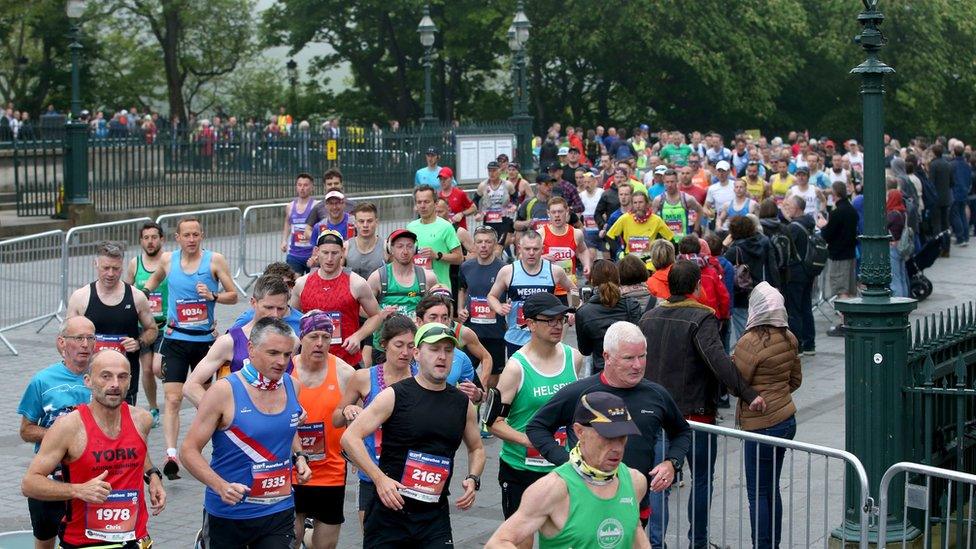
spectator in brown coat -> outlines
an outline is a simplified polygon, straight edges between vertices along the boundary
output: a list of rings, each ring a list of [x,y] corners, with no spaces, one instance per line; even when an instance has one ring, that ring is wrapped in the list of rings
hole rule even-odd
[[[734,351],[733,361],[740,374],[766,402],[766,410],[752,411],[747,402],[739,401],[737,421],[743,430],[780,438],[793,439],[796,433],[795,408],[791,395],[800,385],[802,378],[799,346],[796,338],[788,329],[786,308],[782,295],[767,282],[760,282],[750,294],[746,329]],[[746,441],[744,452],[746,482],[751,519],[750,524],[754,547],[779,547],[782,529],[782,504],[779,487],[785,449]]]

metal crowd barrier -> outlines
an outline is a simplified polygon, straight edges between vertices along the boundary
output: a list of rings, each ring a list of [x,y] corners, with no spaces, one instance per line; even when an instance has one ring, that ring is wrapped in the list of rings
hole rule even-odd
[[[241,209],[236,207],[219,208],[159,215],[156,219],[156,223],[162,227],[164,235],[175,235],[177,231],[177,223],[181,218],[194,217],[199,219],[202,226],[204,239],[204,247],[222,254],[227,259],[235,285],[243,297],[245,290],[236,280],[241,272],[240,240],[242,232],[242,221],[243,215]],[[177,248],[174,239],[167,238],[163,248],[171,252]]]
[[[285,256],[280,246],[284,236],[283,230],[284,224],[285,209],[289,203],[270,204],[249,206],[244,210],[242,219],[239,244],[240,252],[241,274],[245,277],[254,279],[260,276],[268,264],[277,261],[283,261]]]
[[[667,513],[652,514],[651,519],[664,535],[663,540],[669,547],[683,547],[688,545],[688,532],[701,520],[706,520],[709,542],[722,547],[758,547],[752,539],[752,531],[758,529],[758,516],[752,516],[748,500],[749,487],[746,480],[746,445],[752,443],[783,449],[784,455],[780,461],[773,452],[773,468],[782,467],[782,475],[777,488],[781,495],[781,507],[772,499],[772,514],[782,513],[781,531],[772,526],[773,547],[778,536],[785,547],[829,547],[833,536],[839,535],[850,543],[857,543],[861,549],[867,549],[869,520],[873,507],[866,471],[856,456],[842,450],[696,422],[689,422],[693,431],[693,444],[703,444],[705,452],[715,454],[713,476],[704,482],[711,493],[708,517],[701,517],[689,512],[688,501],[697,495],[693,470],[687,460],[683,467],[683,486],[673,485],[667,498]],[[848,474],[853,474],[861,489],[856,506],[859,510],[859,532],[842,525],[839,531],[831,531],[838,525],[844,524],[847,502],[844,487]],[[755,493],[772,486],[761,484],[758,473],[752,487]],[[759,451],[754,466],[759,467]]]
[[[61,320],[60,312],[63,308],[61,286],[64,230],[54,230],[11,239],[0,242],[0,277],[6,294],[14,298],[4,299],[0,309],[0,341],[15,355],[19,354],[13,344],[4,336],[3,332],[40,321],[45,321],[37,331],[41,330],[53,319]]]
[[[61,292],[63,307],[66,307],[71,293],[78,288],[95,280],[96,276],[93,260],[96,245],[101,241],[115,241],[125,246],[126,261],[140,251],[139,234],[142,224],[153,221],[148,216],[140,218],[73,227],[66,232],[63,243],[61,278],[62,283]]]
[[[891,466],[882,477],[878,503],[879,515],[878,532],[886,532],[890,518],[888,513],[889,493],[893,479],[901,473],[906,473],[906,480],[904,484],[904,501],[899,518],[897,509],[892,510],[891,518],[900,519],[901,536],[890,542],[901,547],[909,547],[907,543],[921,535],[923,539],[921,547],[973,547],[974,511],[976,483],[976,475],[914,463],[900,462]],[[878,549],[884,549],[889,542],[886,536],[879,536]],[[933,494],[933,481],[945,483],[945,487],[940,487]],[[917,526],[921,526],[922,532],[918,531]],[[933,513],[933,504],[937,507]],[[907,477],[914,474],[914,479]],[[918,483],[923,478],[924,484]]]

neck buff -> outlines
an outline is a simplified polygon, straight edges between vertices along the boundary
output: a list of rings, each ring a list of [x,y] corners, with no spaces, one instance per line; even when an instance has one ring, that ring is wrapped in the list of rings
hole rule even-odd
[[[651,213],[649,209],[645,211],[643,215],[639,215],[636,210],[631,209],[630,213],[634,220],[638,224],[642,224],[646,222],[650,217]]]
[[[569,461],[574,469],[587,483],[595,485],[606,485],[613,481],[616,477],[618,471],[605,472],[591,466],[584,461],[581,452],[579,443],[570,450]]]
[[[248,361],[246,361],[240,371],[246,382],[257,389],[269,391],[277,389],[280,384],[280,380],[272,380],[264,376]]]

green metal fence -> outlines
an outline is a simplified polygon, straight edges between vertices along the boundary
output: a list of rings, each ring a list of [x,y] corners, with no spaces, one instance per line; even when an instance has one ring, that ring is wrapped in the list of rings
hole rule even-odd
[[[509,120],[468,125],[438,125],[378,130],[349,126],[340,128],[337,136],[316,131],[295,131],[289,135],[279,135],[242,127],[239,131],[135,133],[122,137],[90,138],[88,144],[89,172],[89,193],[98,212],[114,212],[145,208],[282,200],[292,196],[295,174],[304,171],[319,177],[327,168],[336,167],[342,171],[347,192],[378,192],[411,188],[415,171],[425,165],[425,152],[430,146],[441,150],[441,165],[456,166],[454,143],[457,135],[515,133]],[[0,144],[0,150],[12,149],[17,193],[17,213],[23,216],[55,214],[62,184],[62,142],[34,140]]]
[[[970,473],[976,472],[976,307],[972,301],[916,320],[908,360],[910,382],[902,388],[906,399],[904,426],[909,436],[908,460],[928,465]],[[932,526],[962,528],[962,521],[952,521],[942,518],[963,513],[966,501],[964,493],[947,491],[944,480],[932,479],[928,519]],[[913,522],[921,527],[927,516],[919,512],[910,516]],[[961,531],[955,534],[961,539]]]

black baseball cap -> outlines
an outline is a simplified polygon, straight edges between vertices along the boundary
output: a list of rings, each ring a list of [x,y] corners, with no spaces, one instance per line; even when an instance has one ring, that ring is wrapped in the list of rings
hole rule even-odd
[[[487,164],[487,169],[491,170],[492,169],[498,169],[499,165],[497,161],[489,161]]]
[[[439,156],[439,151],[437,148],[433,147],[429,147],[426,151],[426,155],[434,155]]]
[[[550,293],[538,293],[532,295],[526,299],[523,305],[523,311],[525,318],[535,319],[539,316],[556,317],[574,311],[574,309],[565,305],[554,295]]]
[[[594,428],[600,436],[607,438],[615,438],[628,435],[641,435],[640,431],[632,419],[624,401],[619,397],[608,392],[598,391],[582,395],[577,405],[574,416],[574,422]]]
[[[536,176],[536,183],[552,183],[554,180],[552,176],[543,173]]]

